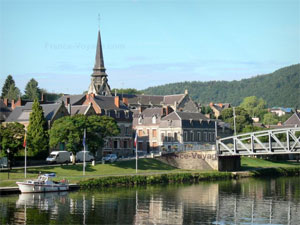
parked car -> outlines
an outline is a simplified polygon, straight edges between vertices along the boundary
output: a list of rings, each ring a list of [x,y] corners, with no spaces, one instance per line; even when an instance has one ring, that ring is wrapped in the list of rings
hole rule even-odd
[[[117,155],[115,154],[109,154],[104,157],[103,158],[104,161],[107,162],[115,162],[117,159]]]
[[[46,161],[49,163],[69,163],[70,161],[70,157],[71,153],[67,151],[52,151],[49,156],[50,157],[47,157]]]
[[[77,153],[76,156],[76,162],[83,162],[84,158],[84,151],[81,151]],[[85,151],[85,159],[86,163],[88,161],[93,161],[95,159],[93,155],[88,151]]]

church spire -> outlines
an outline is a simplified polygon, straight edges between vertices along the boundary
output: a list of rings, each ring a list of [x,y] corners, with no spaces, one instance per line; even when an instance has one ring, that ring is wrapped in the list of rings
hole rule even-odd
[[[91,76],[91,83],[89,87],[88,94],[94,93],[92,94],[98,95],[111,96],[111,92],[110,87],[108,84],[108,81],[105,67],[104,66],[104,61],[101,42],[100,29],[98,32],[98,36],[96,53],[95,62],[92,75]]]
[[[106,70],[104,66],[104,61],[102,47],[100,32],[100,29],[98,32],[98,36],[96,52],[95,63],[93,70],[93,72],[92,76],[107,76],[106,72],[105,72]]]

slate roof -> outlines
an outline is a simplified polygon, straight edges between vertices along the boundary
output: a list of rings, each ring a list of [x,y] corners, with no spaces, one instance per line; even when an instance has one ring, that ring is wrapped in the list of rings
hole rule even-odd
[[[83,114],[83,116],[89,107],[89,105],[74,105],[72,106],[71,107],[71,115]]]
[[[176,100],[177,104],[178,103],[185,97],[185,94],[179,94],[175,95],[168,95],[164,96],[164,98],[163,103],[166,104],[174,104]]]
[[[139,103],[143,105],[160,105],[163,101],[163,96],[145,95],[127,95],[129,105],[130,104],[137,104]],[[124,95],[123,97],[125,97]]]
[[[161,116],[162,114],[162,109],[160,108],[148,108],[144,110],[141,114],[145,117],[153,117],[151,116],[156,115]]]
[[[56,101],[58,102],[60,102],[64,101],[65,105],[67,101],[67,97],[71,98],[70,99],[70,104],[73,105],[78,105],[82,104],[85,99],[85,95],[83,94],[79,95],[65,95],[61,97]]]
[[[10,108],[5,105],[2,99],[0,99],[0,121],[5,121],[8,117],[9,115],[12,111]]]
[[[284,122],[284,126],[296,126],[300,127],[300,113],[296,112],[289,118],[289,119]]]
[[[32,110],[32,108],[33,102],[27,102],[25,106],[16,107],[9,116],[6,120],[5,122],[12,122],[25,121],[29,121],[29,116]],[[44,116],[46,120],[51,120],[55,114],[57,110],[61,107],[61,104],[60,103],[57,103],[53,104],[41,104],[42,108],[43,108]]]
[[[98,104],[101,109],[108,110],[118,110],[116,111],[125,110],[129,110],[127,106],[120,101],[120,107],[118,108],[115,104],[114,96],[95,96],[94,99],[94,101]]]

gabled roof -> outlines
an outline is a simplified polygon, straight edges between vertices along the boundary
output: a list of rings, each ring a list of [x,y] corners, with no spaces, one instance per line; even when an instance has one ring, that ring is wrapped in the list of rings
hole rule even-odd
[[[206,116],[201,113],[197,113],[185,112],[176,112],[181,119],[184,120],[191,120],[189,119],[196,120],[209,120]]]
[[[12,111],[10,108],[5,105],[2,99],[0,99],[0,121],[5,121],[8,117],[9,115]]]
[[[163,102],[164,96],[146,95],[126,95],[126,96],[128,99],[128,103],[131,104],[139,104],[139,103],[143,105],[159,105]],[[123,97],[125,97],[124,95]]]
[[[59,98],[57,101],[58,102],[64,101],[65,105],[67,101],[68,96],[70,99],[70,104],[73,105],[78,105],[82,104],[82,103],[85,99],[85,95],[83,94],[79,95],[65,95]]]
[[[85,115],[85,114],[90,106],[91,105],[75,105],[71,107],[71,115],[75,115],[80,114]]]
[[[289,119],[284,122],[284,125],[287,126],[300,126],[300,113],[296,112],[289,118]]]
[[[152,117],[154,115],[158,115],[158,116],[162,115],[162,109],[160,108],[148,108],[144,110],[141,114],[145,117]]]
[[[179,94],[175,95],[168,95],[164,96],[163,103],[166,104],[172,104],[172,106],[175,102],[176,101],[178,103],[182,102],[181,101],[185,96],[185,94]]]
[[[96,103],[101,109],[108,110],[118,110],[116,111],[123,110],[129,110],[127,106],[120,101],[120,104],[119,109],[115,104],[115,97],[111,96],[98,96],[100,95],[94,97],[95,104]]]
[[[24,106],[16,107],[9,116],[6,120],[5,122],[12,122],[29,121],[29,117],[31,112],[32,112],[32,108],[33,102],[29,102]],[[53,104],[41,104],[41,106],[43,110],[45,119],[47,120],[51,120],[57,111],[62,105],[63,104],[57,103]]]

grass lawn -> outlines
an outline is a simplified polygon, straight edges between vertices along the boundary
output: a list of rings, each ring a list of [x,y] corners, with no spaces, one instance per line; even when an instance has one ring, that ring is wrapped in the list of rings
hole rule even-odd
[[[69,180],[71,183],[75,183],[79,181],[84,179],[83,174],[83,165],[81,164],[79,165],[65,165],[61,166],[36,168],[31,168],[27,170],[27,178],[37,178],[39,172],[44,173],[56,173],[57,179],[58,180],[65,178]],[[129,160],[131,161],[126,161],[109,164],[98,164],[95,166],[90,165],[92,164],[87,164],[86,171],[85,175],[86,179],[93,177],[102,176],[130,174],[135,174],[135,160]],[[179,172],[183,172],[187,170],[178,169],[163,163],[157,160],[153,159],[139,159],[138,164],[138,174],[156,173]],[[0,173],[0,187],[16,186],[15,182],[25,180],[24,175],[24,170],[15,170],[13,169],[10,173],[10,179],[8,180],[8,176],[7,172]]]
[[[263,159],[248,157],[241,157],[241,162],[242,170],[253,170],[259,168],[266,168],[291,167],[295,167],[299,166],[299,170],[300,168],[300,163],[298,163],[295,161],[272,161]]]
[[[68,165],[60,166],[60,165],[53,167],[52,166],[37,168],[31,168],[27,170],[27,178],[37,178],[39,172],[44,173],[50,173],[54,172],[57,176],[57,180],[60,180],[64,178],[68,179],[70,183],[76,183],[79,181],[87,179],[94,177],[114,175],[122,175],[135,174],[135,159],[130,161],[117,162],[112,164],[98,164],[95,166],[90,165],[92,164],[87,164],[86,170],[86,174],[84,177],[82,172],[83,166],[82,164],[78,165]],[[170,173],[191,172],[191,170],[178,169],[163,163],[155,159],[139,159],[138,164],[138,174],[165,173]],[[241,157],[242,170],[253,170],[258,168],[291,167],[299,166],[300,170],[300,163],[295,162],[279,161],[278,162],[255,158],[245,157]],[[0,172],[0,187],[16,186],[16,181],[20,181],[25,180],[24,175],[24,170],[18,169],[14,169],[9,173],[10,179],[8,179],[8,172]],[[193,170],[193,172],[209,172],[205,171]]]

